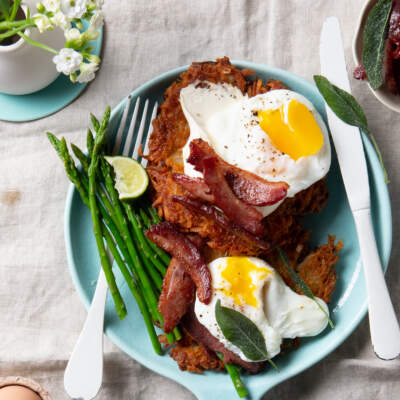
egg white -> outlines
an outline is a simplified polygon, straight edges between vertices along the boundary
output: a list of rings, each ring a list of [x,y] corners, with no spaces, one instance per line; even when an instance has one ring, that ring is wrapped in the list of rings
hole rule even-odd
[[[284,338],[315,336],[327,327],[329,311],[325,302],[320,299],[316,299],[326,312],[326,315],[314,301],[307,297],[296,293],[286,285],[278,273],[268,264],[259,258],[249,257],[249,261],[261,268],[266,268],[270,271],[265,278],[260,279],[256,273],[252,275],[252,284],[256,287],[253,293],[257,301],[257,307],[246,304],[239,305],[235,303],[232,297],[226,295],[220,288],[229,288],[229,284],[221,275],[229,257],[222,257],[212,261],[208,266],[211,272],[214,291],[212,300],[207,306],[196,298],[195,305],[195,313],[200,323],[204,325],[209,331],[214,336],[227,348],[246,361],[257,361],[248,359],[239,348],[225,338],[215,318],[215,308],[217,301],[221,300],[222,306],[234,309],[244,315],[257,325],[264,337],[269,357],[273,357],[280,353],[280,348]]]
[[[184,170],[185,174],[194,177],[201,177],[202,174],[194,170],[193,166],[186,161],[190,153],[189,144],[194,139],[200,138],[208,142],[220,157],[230,164],[254,173],[269,181],[283,181],[289,184],[288,197],[293,197],[299,192],[307,188],[325,176],[329,170],[331,161],[331,152],[328,131],[321,117],[311,102],[298,93],[288,90],[275,90],[249,98],[247,95],[243,95],[239,89],[229,84],[195,83],[181,89],[180,98],[180,103],[190,128],[190,136],[183,149]],[[258,123],[257,110],[275,110],[284,104],[285,110],[292,98],[304,104],[312,113],[322,132],[324,138],[322,147],[316,154],[302,157],[295,161],[289,155],[281,153],[272,143],[268,136],[261,128]],[[258,207],[265,217],[277,209],[281,203],[272,206]]]

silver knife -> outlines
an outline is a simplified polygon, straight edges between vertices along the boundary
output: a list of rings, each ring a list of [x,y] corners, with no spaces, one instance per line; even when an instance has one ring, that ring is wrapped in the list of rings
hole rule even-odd
[[[366,284],[368,298],[369,320],[372,344],[375,352],[378,357],[385,360],[394,359],[400,355],[400,330],[384,277],[373,231],[370,207],[370,194],[367,167],[360,132],[358,128],[348,125],[337,117],[326,104],[327,117],[348,199],[355,222],[358,237]],[[320,44],[320,51],[321,73],[331,82],[342,89],[350,93],[351,91],[347,72],[342,39],[339,22],[336,17],[328,17],[324,23],[322,30]]]

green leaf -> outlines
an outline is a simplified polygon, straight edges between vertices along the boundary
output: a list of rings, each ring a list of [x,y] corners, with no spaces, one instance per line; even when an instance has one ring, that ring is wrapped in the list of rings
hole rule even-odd
[[[21,32],[16,33],[21,37],[27,42],[32,45],[37,47],[42,48],[42,49],[57,55],[59,52],[52,48],[44,44],[31,39],[31,38],[27,36],[23,33]]]
[[[383,172],[386,184],[389,182],[387,172],[384,165],[381,152],[374,137],[369,130],[366,116],[361,106],[353,96],[347,92],[334,85],[326,78],[320,75],[314,75],[314,80],[319,91],[328,105],[337,116],[339,118],[348,124],[357,127],[369,135],[379,159]]]
[[[242,350],[243,354],[249,359],[253,361],[268,360],[275,369],[279,371],[275,364],[270,359],[267,350],[264,337],[256,325],[248,318],[235,310],[221,306],[220,300],[218,300],[215,307],[215,314],[217,322],[222,332],[226,339]]]
[[[19,8],[22,1],[23,0],[14,0],[11,10],[11,14],[9,18],[11,20],[9,21],[14,21],[17,14]]]
[[[291,277],[294,282],[300,289],[304,294],[306,296],[312,299],[317,305],[323,313],[327,316],[330,327],[334,329],[335,327],[327,312],[326,311],[317,300],[308,286],[295,271],[290,264],[287,258],[286,254],[280,247],[276,246],[276,248]]]
[[[383,83],[382,69],[384,53],[384,46],[387,34],[388,25],[392,4],[392,0],[380,0],[372,9],[369,14],[365,25],[363,39],[363,47],[362,58],[363,66],[368,78],[369,83],[374,90],[378,89]]]
[[[10,9],[11,7],[10,0],[0,0],[0,7],[1,19],[4,19],[8,20],[10,15]]]
[[[323,76],[319,75],[315,75],[314,80],[318,89],[333,112],[343,121],[350,125],[356,126],[368,133],[367,119],[361,107],[354,97],[350,94],[329,82],[329,80]]]

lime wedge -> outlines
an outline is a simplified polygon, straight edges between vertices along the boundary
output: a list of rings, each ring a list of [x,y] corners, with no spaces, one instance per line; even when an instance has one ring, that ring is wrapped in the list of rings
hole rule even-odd
[[[142,195],[146,190],[149,183],[149,179],[146,171],[139,162],[131,158],[122,156],[108,156],[104,159],[113,167],[115,174],[115,181],[116,179],[115,187],[119,194],[119,199],[133,199]]]

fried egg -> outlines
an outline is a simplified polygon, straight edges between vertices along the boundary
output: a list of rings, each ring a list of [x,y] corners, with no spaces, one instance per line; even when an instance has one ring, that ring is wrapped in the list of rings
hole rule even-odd
[[[255,323],[265,338],[268,354],[270,359],[280,353],[280,347],[284,338],[307,337],[319,334],[327,326],[329,311],[325,302],[317,297],[317,301],[325,311],[324,313],[315,301],[303,295],[299,295],[286,285],[278,273],[271,266],[261,259],[253,257],[224,257],[213,260],[208,266],[212,275],[213,289],[213,299],[207,306],[196,298],[195,305],[195,312],[199,322],[205,326],[213,336],[217,338],[227,348],[241,357],[244,361],[262,361],[260,360],[249,360],[239,348],[225,338],[216,320],[215,313],[215,306],[219,299],[222,306],[231,308],[241,313]]]
[[[299,192],[307,188],[325,176],[329,169],[331,161],[331,151],[327,129],[321,117],[310,101],[298,93],[290,90],[273,90],[250,98],[242,93],[238,88],[228,84],[217,84],[206,82],[196,82],[180,90],[180,103],[190,128],[190,137],[183,148],[184,170],[185,174],[194,177],[202,177],[201,173],[194,170],[193,166],[186,161],[190,153],[189,144],[194,139],[200,138],[208,142],[217,154],[230,164],[253,173],[269,181],[284,181],[289,184],[288,197],[293,197]],[[278,207],[279,203],[271,206],[257,207],[265,217]]]

